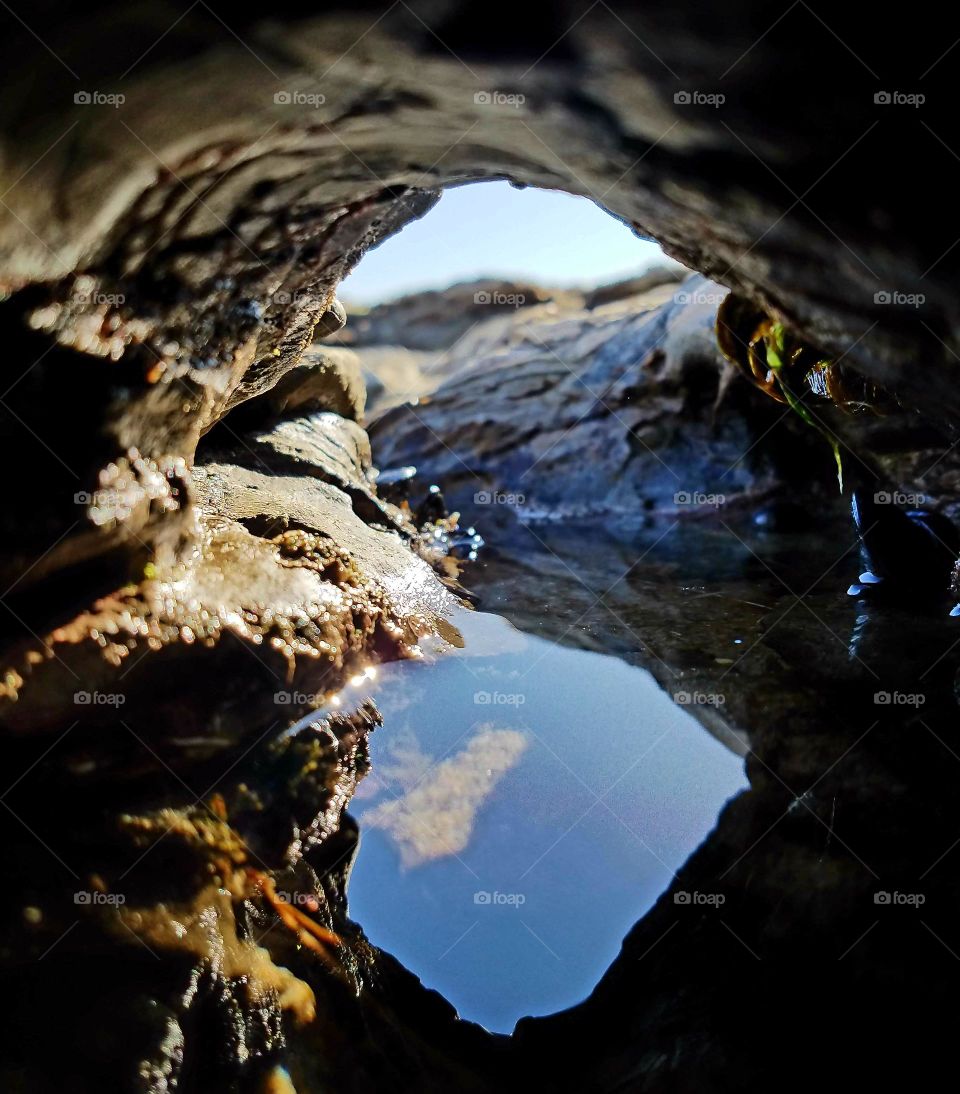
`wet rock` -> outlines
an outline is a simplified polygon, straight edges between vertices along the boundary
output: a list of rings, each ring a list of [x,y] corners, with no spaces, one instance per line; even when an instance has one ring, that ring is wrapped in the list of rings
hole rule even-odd
[[[829,26],[792,18],[770,26],[760,0],[743,0],[723,19],[702,26],[683,13],[657,14],[636,31],[634,17],[597,8],[586,16],[566,2],[530,34],[478,37],[463,28],[499,20],[445,1],[425,15],[398,9],[372,26],[346,7],[296,13],[266,24],[244,20],[227,42],[209,34],[203,13],[188,15],[168,32],[162,52],[139,64],[165,18],[155,4],[128,15],[103,7],[117,61],[130,68],[119,103],[74,102],[66,80],[84,57],[90,84],[110,88],[115,65],[86,45],[93,33],[78,17],[50,22],[49,49],[14,36],[5,46],[11,81],[44,88],[43,95],[10,101],[2,119],[9,201],[4,212],[3,286],[12,293],[43,284],[38,329],[85,354],[121,354],[127,363],[155,364],[215,373],[220,387],[251,394],[244,370],[274,378],[270,361],[295,359],[332,303],[334,288],[359,252],[426,207],[437,187],[485,178],[566,189],[598,201],[688,264],[748,295],[786,320],[802,336],[947,419],[958,411],[951,366],[957,323],[951,292],[954,257],[944,249],[952,227],[926,215],[934,207],[949,218],[951,157],[917,121],[917,107],[876,89],[881,71],[926,72],[923,118],[930,130],[950,132],[948,65],[929,57],[929,29],[913,28],[896,43],[846,13]],[[810,87],[804,58],[817,55],[832,86]],[[875,180],[868,203],[851,198],[865,176]],[[458,54],[438,54],[436,34]],[[367,30],[360,53],[345,50]],[[74,293],[73,274],[92,279]],[[196,62],[186,74],[178,67],[185,56]],[[71,125],[71,141],[56,140]]]
[[[423,633],[449,632],[445,620],[455,600],[433,570],[410,546],[417,529],[401,511],[378,498],[367,477],[369,447],[365,433],[356,423],[329,412],[280,422],[273,430],[235,440],[236,455],[210,453],[192,476],[194,548],[182,562],[152,563],[144,580],[121,585],[54,618],[42,597],[23,605],[28,632],[4,646],[0,725],[9,734],[43,734],[72,723],[78,726],[76,746],[57,758],[62,763],[117,777],[134,755],[134,771],[151,762],[141,740],[165,763],[184,764],[196,753],[225,752],[274,716],[286,723],[315,706],[371,659],[411,655]],[[208,685],[183,692],[162,685],[168,674],[194,662]],[[300,698],[278,708],[276,695],[289,692]],[[226,693],[215,684],[224,674],[236,682]]]
[[[454,286],[442,293],[423,293],[404,298],[407,311],[394,314],[395,305],[390,305],[391,325],[385,335],[396,339],[396,344],[365,343],[379,334],[379,326],[361,336],[357,352],[366,376],[372,412],[378,417],[388,408],[429,396],[450,377],[470,367],[472,361],[504,343],[518,327],[540,324],[596,306],[646,294],[657,287],[677,283],[685,273],[682,267],[663,266],[632,279],[605,286],[586,294],[570,290],[535,289],[531,286],[513,286],[509,293],[504,282],[496,289],[484,288],[479,295],[489,298],[490,305],[481,313],[463,303],[463,286]],[[421,328],[427,325],[421,311],[429,304],[431,330],[444,331],[457,315],[469,315],[472,320],[453,343],[431,350],[408,348],[408,343],[424,341]],[[487,281],[472,284],[490,286]],[[646,306],[641,298],[638,307]]]
[[[511,1042],[526,1079],[552,1090],[726,1090],[732,1074],[737,1088],[762,1090],[809,1038],[819,1038],[817,1050],[801,1052],[785,1085],[797,1091],[816,1084],[826,1055],[882,1087],[890,1075],[932,1074],[940,1049],[919,1061],[908,1046],[945,1031],[959,974],[930,931],[943,939],[960,901],[951,861],[955,822],[946,814],[956,770],[940,766],[956,720],[957,631],[946,613],[914,602],[882,605],[844,596],[848,575],[858,570],[857,539],[841,499],[824,499],[813,526],[772,528],[720,511],[720,521],[658,526],[618,535],[557,524],[514,531],[476,572],[473,583],[482,610],[499,612],[526,631],[575,647],[609,653],[649,669],[669,694],[721,741],[744,756],[751,788],[726,805],[713,830],[652,908],[627,935],[617,959],[585,1001],[560,1014],[521,1020]],[[879,1030],[897,1046],[884,1054],[872,1050]]]
[[[459,283],[441,290],[418,292],[369,309],[365,314],[354,316],[338,339],[354,347],[386,345],[427,352],[449,349],[476,324],[498,314],[508,314],[517,310],[551,302],[562,308],[582,306],[583,294],[577,291],[543,287],[530,283],[505,280],[480,279]]]
[[[302,416],[317,412],[328,411],[355,422],[362,422],[366,401],[366,386],[360,360],[350,349],[315,345],[303,352],[296,365],[287,370],[275,385],[259,397],[240,406],[230,418],[231,429],[249,428],[257,422],[267,423],[284,418]]]
[[[255,453],[259,451],[262,460],[275,468],[285,465],[296,469],[299,473],[321,478],[334,483],[342,489],[366,488],[372,497],[368,476],[372,464],[369,439],[365,431],[354,422],[331,413],[323,412],[307,416],[292,418],[281,422],[268,432],[253,434],[250,438]]]
[[[441,483],[450,505],[482,528],[510,509],[526,521],[633,519],[693,516],[741,498],[755,498],[797,478],[800,465],[814,481],[822,456],[801,432],[744,384],[733,382],[717,348],[713,326],[716,308],[725,291],[697,277],[678,289],[670,285],[608,306],[575,312],[557,320],[519,314],[490,334],[481,328],[458,355],[459,368],[422,405],[394,407],[373,424],[372,437],[377,459],[383,466],[415,465],[424,479]],[[795,449],[789,457],[777,455],[785,440]]]
[[[584,294],[583,306],[591,309],[631,297],[640,296],[659,286],[677,283],[683,280],[688,272],[680,264],[656,266],[637,276],[602,285]]]
[[[380,719],[369,705],[352,714],[323,716],[288,738],[265,732],[229,764],[216,759],[179,776],[166,768],[127,785],[101,784],[97,811],[82,827],[68,824],[75,807],[54,769],[34,766],[13,790],[1,821],[4,865],[25,879],[33,903],[31,916],[4,916],[0,977],[20,1002],[3,1031],[0,1075],[7,1089],[17,1089],[29,1073],[31,1090],[93,1091],[110,1074],[119,1088],[132,1090],[273,1089],[287,1073],[305,1093],[349,1074],[357,1090],[374,1089],[398,1067],[415,1077],[423,1067],[458,1090],[495,1089],[505,1074],[497,1039],[459,1020],[452,1008],[389,957],[374,949],[347,915],[346,879],[357,844],[356,826],[342,811],[368,767],[366,741]],[[39,869],[34,855],[56,845],[60,866]],[[58,1052],[42,1052],[41,1041],[53,1024]],[[14,836],[24,823],[33,831],[31,844]],[[61,1003],[51,1024],[50,998]]]
[[[442,353],[410,350],[403,346],[371,345],[358,350],[357,355],[362,365],[368,393],[371,415],[378,415],[388,408],[429,395],[444,378],[446,355]]]

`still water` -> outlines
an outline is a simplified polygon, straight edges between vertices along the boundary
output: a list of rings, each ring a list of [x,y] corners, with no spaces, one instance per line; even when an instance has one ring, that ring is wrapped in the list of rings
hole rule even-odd
[[[497,615],[464,612],[456,621],[465,639],[464,649],[381,667],[375,681],[352,692],[373,695],[385,720],[371,741],[373,768],[351,804],[363,837],[349,887],[350,913],[374,944],[389,952],[454,1004],[462,1016],[497,1032],[510,1032],[520,1016],[548,1014],[582,1000],[614,959],[624,935],[667,887],[676,871],[712,828],[722,805],[746,786],[743,758],[713,737],[689,712],[663,692],[647,671],[603,654],[572,649],[518,631]]]

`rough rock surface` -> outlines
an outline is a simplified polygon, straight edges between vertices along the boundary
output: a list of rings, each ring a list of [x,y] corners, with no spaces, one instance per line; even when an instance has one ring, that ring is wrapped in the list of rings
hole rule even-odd
[[[519,313],[493,330],[480,326],[459,349],[449,378],[422,404],[396,406],[377,420],[371,430],[378,463],[383,467],[415,465],[423,478],[442,484],[446,501],[484,529],[502,509],[515,511],[524,521],[646,519],[659,516],[689,516],[741,498],[756,501],[791,478],[815,480],[825,468],[826,446],[819,450],[778,406],[758,395],[725,363],[716,346],[713,319],[726,291],[700,277],[666,288],[589,310],[572,311],[557,319]]]
[[[778,21],[759,0],[746,0],[712,18],[694,18],[688,8],[644,13],[625,5],[599,5],[587,13],[564,1],[521,35],[507,8],[434,2],[388,8],[372,3],[261,17],[207,6],[174,21],[160,2],[129,12],[110,2],[70,16],[42,1],[32,14],[45,29],[44,45],[17,28],[4,40],[5,72],[30,93],[7,98],[0,121],[5,136],[2,282],[11,293],[44,282],[28,302],[34,325],[49,338],[88,354],[123,355],[125,371],[207,372],[198,382],[233,390],[250,363],[259,377],[281,368],[301,350],[333,287],[361,248],[427,207],[436,187],[492,176],[586,194],[657,239],[686,264],[758,299],[811,340],[949,417],[960,404],[953,381],[956,323],[950,191],[950,69],[920,18],[893,40],[853,9],[824,18],[799,8]],[[884,80],[924,84],[923,111],[896,103]],[[875,298],[894,291],[925,296],[920,309]],[[811,55],[830,81],[809,80]],[[29,298],[19,297],[11,311],[22,316]],[[91,48],[109,32],[110,49]]]
[[[354,422],[362,422],[366,403],[366,386],[360,360],[356,354],[346,348],[316,344],[305,350],[297,363],[255,403],[243,404],[233,422],[247,423],[257,418],[266,420],[310,414],[315,411],[330,411]]]
[[[5,1090],[33,1091],[114,1089],[140,1091],[381,1089],[399,1073],[431,1075],[423,1089],[487,1090],[499,1083],[498,1040],[457,1019],[453,1009],[387,955],[381,955],[346,916],[345,881],[357,843],[356,826],[341,811],[368,767],[367,737],[380,721],[375,709],[363,708],[351,716],[327,715],[288,738],[263,731],[248,749],[228,761],[222,754],[178,773],[163,768],[134,779],[97,781],[85,791],[99,807],[80,824],[68,783],[48,770],[32,771],[9,795],[2,819],[4,865],[24,880],[23,896],[4,918],[1,979],[18,1001],[3,1029],[0,1079]],[[48,862],[40,841],[58,851]],[[32,827],[29,841],[19,835],[24,822]]]
[[[662,285],[671,284],[682,281],[689,271],[677,264],[655,266],[637,276],[603,284],[584,294],[584,306],[592,308],[643,294]]]
[[[368,766],[365,737],[380,721],[374,708],[347,717],[325,714],[289,737],[283,731],[335,695],[352,675],[381,660],[415,655],[422,634],[458,637],[447,621],[454,597],[416,550],[416,529],[406,514],[378,498],[367,478],[369,443],[360,425],[329,410],[278,421],[245,434],[215,430],[190,474],[192,549],[181,562],[151,562],[149,575],[88,601],[95,575],[79,573],[69,598],[44,585],[17,605],[31,634],[5,647],[0,726],[12,781],[1,820],[4,867],[23,880],[0,941],[0,982],[18,998],[17,1018],[5,1026],[0,1077],[4,1089],[86,1091],[106,1086],[129,1090],[285,1089],[288,1072],[299,1091],[320,1090],[350,1073],[358,1090],[377,1089],[381,1076],[412,1064],[457,1089],[486,1089],[497,1048],[387,955],[380,955],[346,917],[345,872],[356,846],[356,830],[342,812]],[[38,1040],[44,1028],[54,1028],[58,1052],[45,1055]],[[57,1019],[49,1023],[50,997],[58,998]]]
[[[498,523],[506,510],[531,523],[593,520],[628,522],[704,517],[721,505],[753,506],[774,498],[809,506],[817,495],[836,499],[836,470],[826,435],[835,437],[840,447],[847,492],[859,484],[959,518],[960,456],[946,431],[903,406],[881,414],[844,414],[823,400],[804,399],[813,424],[758,392],[719,353],[715,333],[717,307],[727,294],[724,288],[695,275],[679,285],[663,285],[609,304],[555,311],[550,304],[480,323],[418,377],[421,387],[391,406],[387,398],[371,426],[377,462],[384,467],[416,466],[421,479],[442,483],[449,504],[483,529]],[[395,360],[385,353],[386,361],[372,359],[393,380]]]
[[[356,663],[362,665],[372,656],[402,656],[415,647],[419,636],[441,629],[454,601],[428,565],[409,548],[415,529],[400,511],[377,498],[364,473],[369,464],[369,444],[361,427],[331,412],[278,422],[272,430],[238,439],[233,456],[212,454],[192,472],[197,545],[185,560],[167,566],[154,562],[145,581],[122,584],[5,649],[1,722],[9,732],[55,731],[76,720],[100,735],[127,720],[166,757],[168,738],[202,739],[212,723],[222,746],[259,732],[279,715],[288,722],[341,685]],[[187,660],[207,682],[190,684],[188,693],[163,687],[163,680]],[[306,698],[278,712],[274,693],[285,686]],[[28,618],[43,618],[45,599],[30,598],[22,607]],[[226,696],[213,684],[219,672],[237,681]],[[77,700],[78,688],[93,699]],[[119,703],[97,698],[121,695]]]
[[[349,346],[392,345],[425,352],[449,349],[473,327],[495,315],[552,302],[561,308],[582,305],[585,295],[578,291],[542,287],[531,283],[503,280],[480,279],[453,285],[444,289],[414,293],[371,308],[354,318],[336,338]]]
[[[386,410],[405,403],[413,403],[430,396],[445,381],[463,369],[469,369],[488,346],[497,344],[504,334],[515,327],[519,317],[528,324],[538,324],[583,310],[583,296],[567,292],[562,298],[498,309],[486,309],[446,348],[430,351],[409,349],[405,344],[395,345],[374,344],[358,347],[356,352],[363,369],[370,398],[370,418],[378,417]],[[416,333],[408,340],[403,332],[403,318],[399,315],[394,318],[395,333],[403,341],[416,341]],[[410,319],[417,325],[419,317],[413,308]],[[456,312],[457,304],[451,300],[447,308]],[[542,296],[549,297],[549,291],[543,291]]]
[[[511,327],[522,308],[524,320],[532,324],[647,293],[651,290],[683,279],[683,266],[663,266],[654,268],[637,277],[606,284],[588,292],[552,289],[517,283],[484,281],[454,286],[442,293],[420,292],[374,309],[353,321],[338,338],[358,348],[358,359],[362,364],[373,416],[381,414],[385,409],[430,395],[440,384],[469,363],[503,331]]]

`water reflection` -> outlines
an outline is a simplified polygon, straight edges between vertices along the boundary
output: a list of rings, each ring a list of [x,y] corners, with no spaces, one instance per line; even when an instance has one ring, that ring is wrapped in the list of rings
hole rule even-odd
[[[386,665],[371,688],[386,722],[372,740],[373,772],[362,784],[352,809],[361,822],[362,844],[350,882],[350,909],[373,943],[391,952],[457,1006],[462,1015],[497,1031],[510,1031],[519,1016],[554,1012],[583,998],[615,957],[625,933],[667,887],[675,872],[711,829],[724,802],[746,786],[742,759],[713,738],[688,712],[672,702],[646,671],[600,654],[569,649],[518,632],[499,617],[467,613],[456,621],[467,641],[463,650],[430,663]]]
[[[479,726],[464,749],[449,759],[435,761],[424,753],[416,739],[411,739],[408,753],[394,749],[394,759],[383,780],[386,787],[395,782],[404,790],[403,796],[388,800],[362,814],[366,829],[380,829],[388,835],[399,852],[401,865],[407,869],[447,856],[455,856],[466,849],[473,834],[478,813],[506,772],[516,765],[529,741],[520,731]]]

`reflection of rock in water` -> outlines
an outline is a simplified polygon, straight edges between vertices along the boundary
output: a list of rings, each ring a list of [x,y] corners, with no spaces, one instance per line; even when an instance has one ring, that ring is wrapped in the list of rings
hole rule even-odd
[[[408,868],[463,851],[469,843],[478,811],[501,779],[518,761],[528,743],[523,734],[515,730],[488,727],[480,729],[460,753],[437,764],[431,773],[409,788],[403,796],[383,803],[366,812],[361,819],[365,827],[382,829],[397,845],[403,867]],[[407,765],[406,770],[413,770],[417,765]]]

